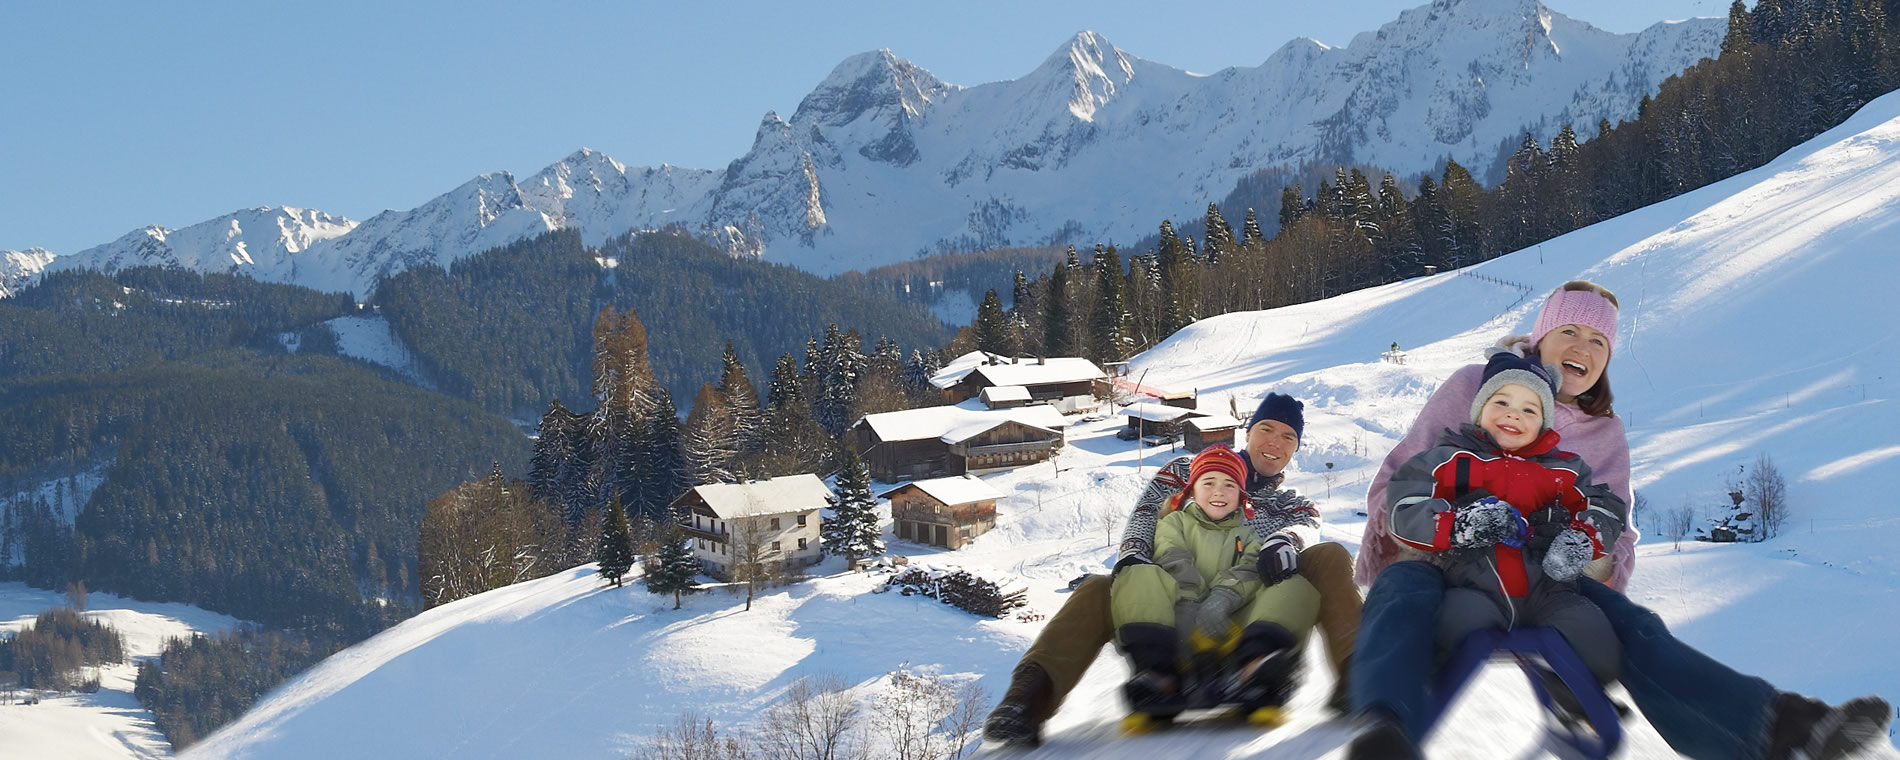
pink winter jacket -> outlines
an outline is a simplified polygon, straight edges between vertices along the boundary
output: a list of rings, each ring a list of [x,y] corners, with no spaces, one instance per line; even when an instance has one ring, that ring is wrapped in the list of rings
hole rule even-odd
[[[1481,383],[1483,365],[1474,364],[1457,369],[1427,402],[1405,436],[1384,459],[1367,495],[1368,522],[1356,562],[1355,581],[1369,587],[1381,570],[1400,558],[1401,547],[1391,536],[1385,507],[1387,483],[1394,472],[1409,459],[1432,446],[1443,430],[1470,423],[1472,401]],[[1572,405],[1559,403],[1552,424],[1562,438],[1562,448],[1581,457],[1594,472],[1596,482],[1608,487],[1627,504],[1634,504],[1630,488],[1630,458],[1623,422],[1617,417],[1591,417]],[[1587,572],[1622,593],[1633,571],[1638,532],[1632,516],[1631,523],[1618,539],[1606,562],[1593,563]]]

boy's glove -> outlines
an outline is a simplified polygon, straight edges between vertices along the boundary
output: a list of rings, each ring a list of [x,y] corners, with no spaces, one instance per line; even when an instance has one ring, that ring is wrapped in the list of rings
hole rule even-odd
[[[1452,547],[1464,549],[1488,547],[1504,541],[1517,539],[1521,534],[1521,517],[1513,506],[1493,496],[1487,496],[1454,511],[1451,541]]]
[[[1231,588],[1217,587],[1210,592],[1206,598],[1201,601],[1200,608],[1196,617],[1196,632],[1215,642],[1222,642],[1228,638],[1232,624],[1231,617],[1242,601],[1241,596]]]
[[[1588,535],[1576,529],[1564,529],[1552,542],[1542,564],[1544,572],[1548,578],[1562,582],[1573,581],[1580,575],[1591,560],[1594,552],[1592,542]]]
[[[1258,557],[1258,572],[1261,582],[1270,586],[1290,578],[1298,572],[1298,562],[1299,552],[1293,541],[1285,535],[1277,534],[1263,541]]]

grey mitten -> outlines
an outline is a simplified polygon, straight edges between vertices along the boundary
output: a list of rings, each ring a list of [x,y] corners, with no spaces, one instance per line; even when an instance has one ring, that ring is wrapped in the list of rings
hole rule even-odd
[[[1595,549],[1588,535],[1576,529],[1566,529],[1554,538],[1542,563],[1544,573],[1551,579],[1563,582],[1573,581],[1580,575],[1591,560]]]
[[[1452,547],[1465,549],[1486,547],[1520,536],[1520,515],[1512,505],[1492,496],[1487,496],[1461,508],[1454,512],[1451,541]]]
[[[1227,636],[1231,626],[1231,616],[1238,608],[1242,600],[1238,593],[1227,587],[1217,587],[1210,592],[1206,598],[1201,601],[1199,611],[1196,618],[1196,631],[1213,641],[1223,641]]]

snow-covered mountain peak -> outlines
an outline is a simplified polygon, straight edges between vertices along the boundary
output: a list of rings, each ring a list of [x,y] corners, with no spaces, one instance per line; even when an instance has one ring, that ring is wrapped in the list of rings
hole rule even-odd
[[[85,267],[110,272],[125,268],[143,266],[181,267],[208,272],[244,273],[263,280],[287,281],[299,270],[294,260],[306,257],[308,251],[357,228],[358,222],[316,210],[291,207],[259,207],[240,210],[176,230],[154,225],[135,230],[111,242],[56,259],[46,267],[51,271]]]
[[[1118,89],[1130,83],[1136,75],[1133,59],[1100,35],[1086,30],[1078,33],[1068,42],[1056,50],[1034,71],[1024,78],[1024,82],[1048,82],[1051,89],[1072,88],[1067,104],[1068,110],[1078,121],[1092,121],[1097,110],[1108,103],[1117,94]]]
[[[56,257],[54,253],[38,247],[19,251],[8,250],[0,252],[0,298],[8,298],[32,282],[45,267]]]

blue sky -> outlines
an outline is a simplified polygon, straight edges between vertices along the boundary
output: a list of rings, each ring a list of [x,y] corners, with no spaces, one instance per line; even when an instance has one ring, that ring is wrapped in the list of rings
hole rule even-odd
[[[720,168],[748,150],[760,117],[770,109],[787,116],[836,63],[852,54],[886,47],[951,83],[971,85],[1023,76],[1079,30],[1093,30],[1135,56],[1196,72],[1259,64],[1288,39],[1303,36],[1341,46],[1425,0],[1282,1],[1141,3],[1122,0],[958,3],[579,2],[191,3],[18,3],[7,9],[0,37],[9,53],[0,73],[0,249],[46,248],[67,255],[151,223],[178,228],[245,207],[288,204],[363,220],[384,209],[409,209],[482,173],[503,170],[528,175],[586,145],[628,164]],[[1726,14],[1726,0],[1545,0],[1546,6],[1612,31],[1632,32],[1664,19]]]

